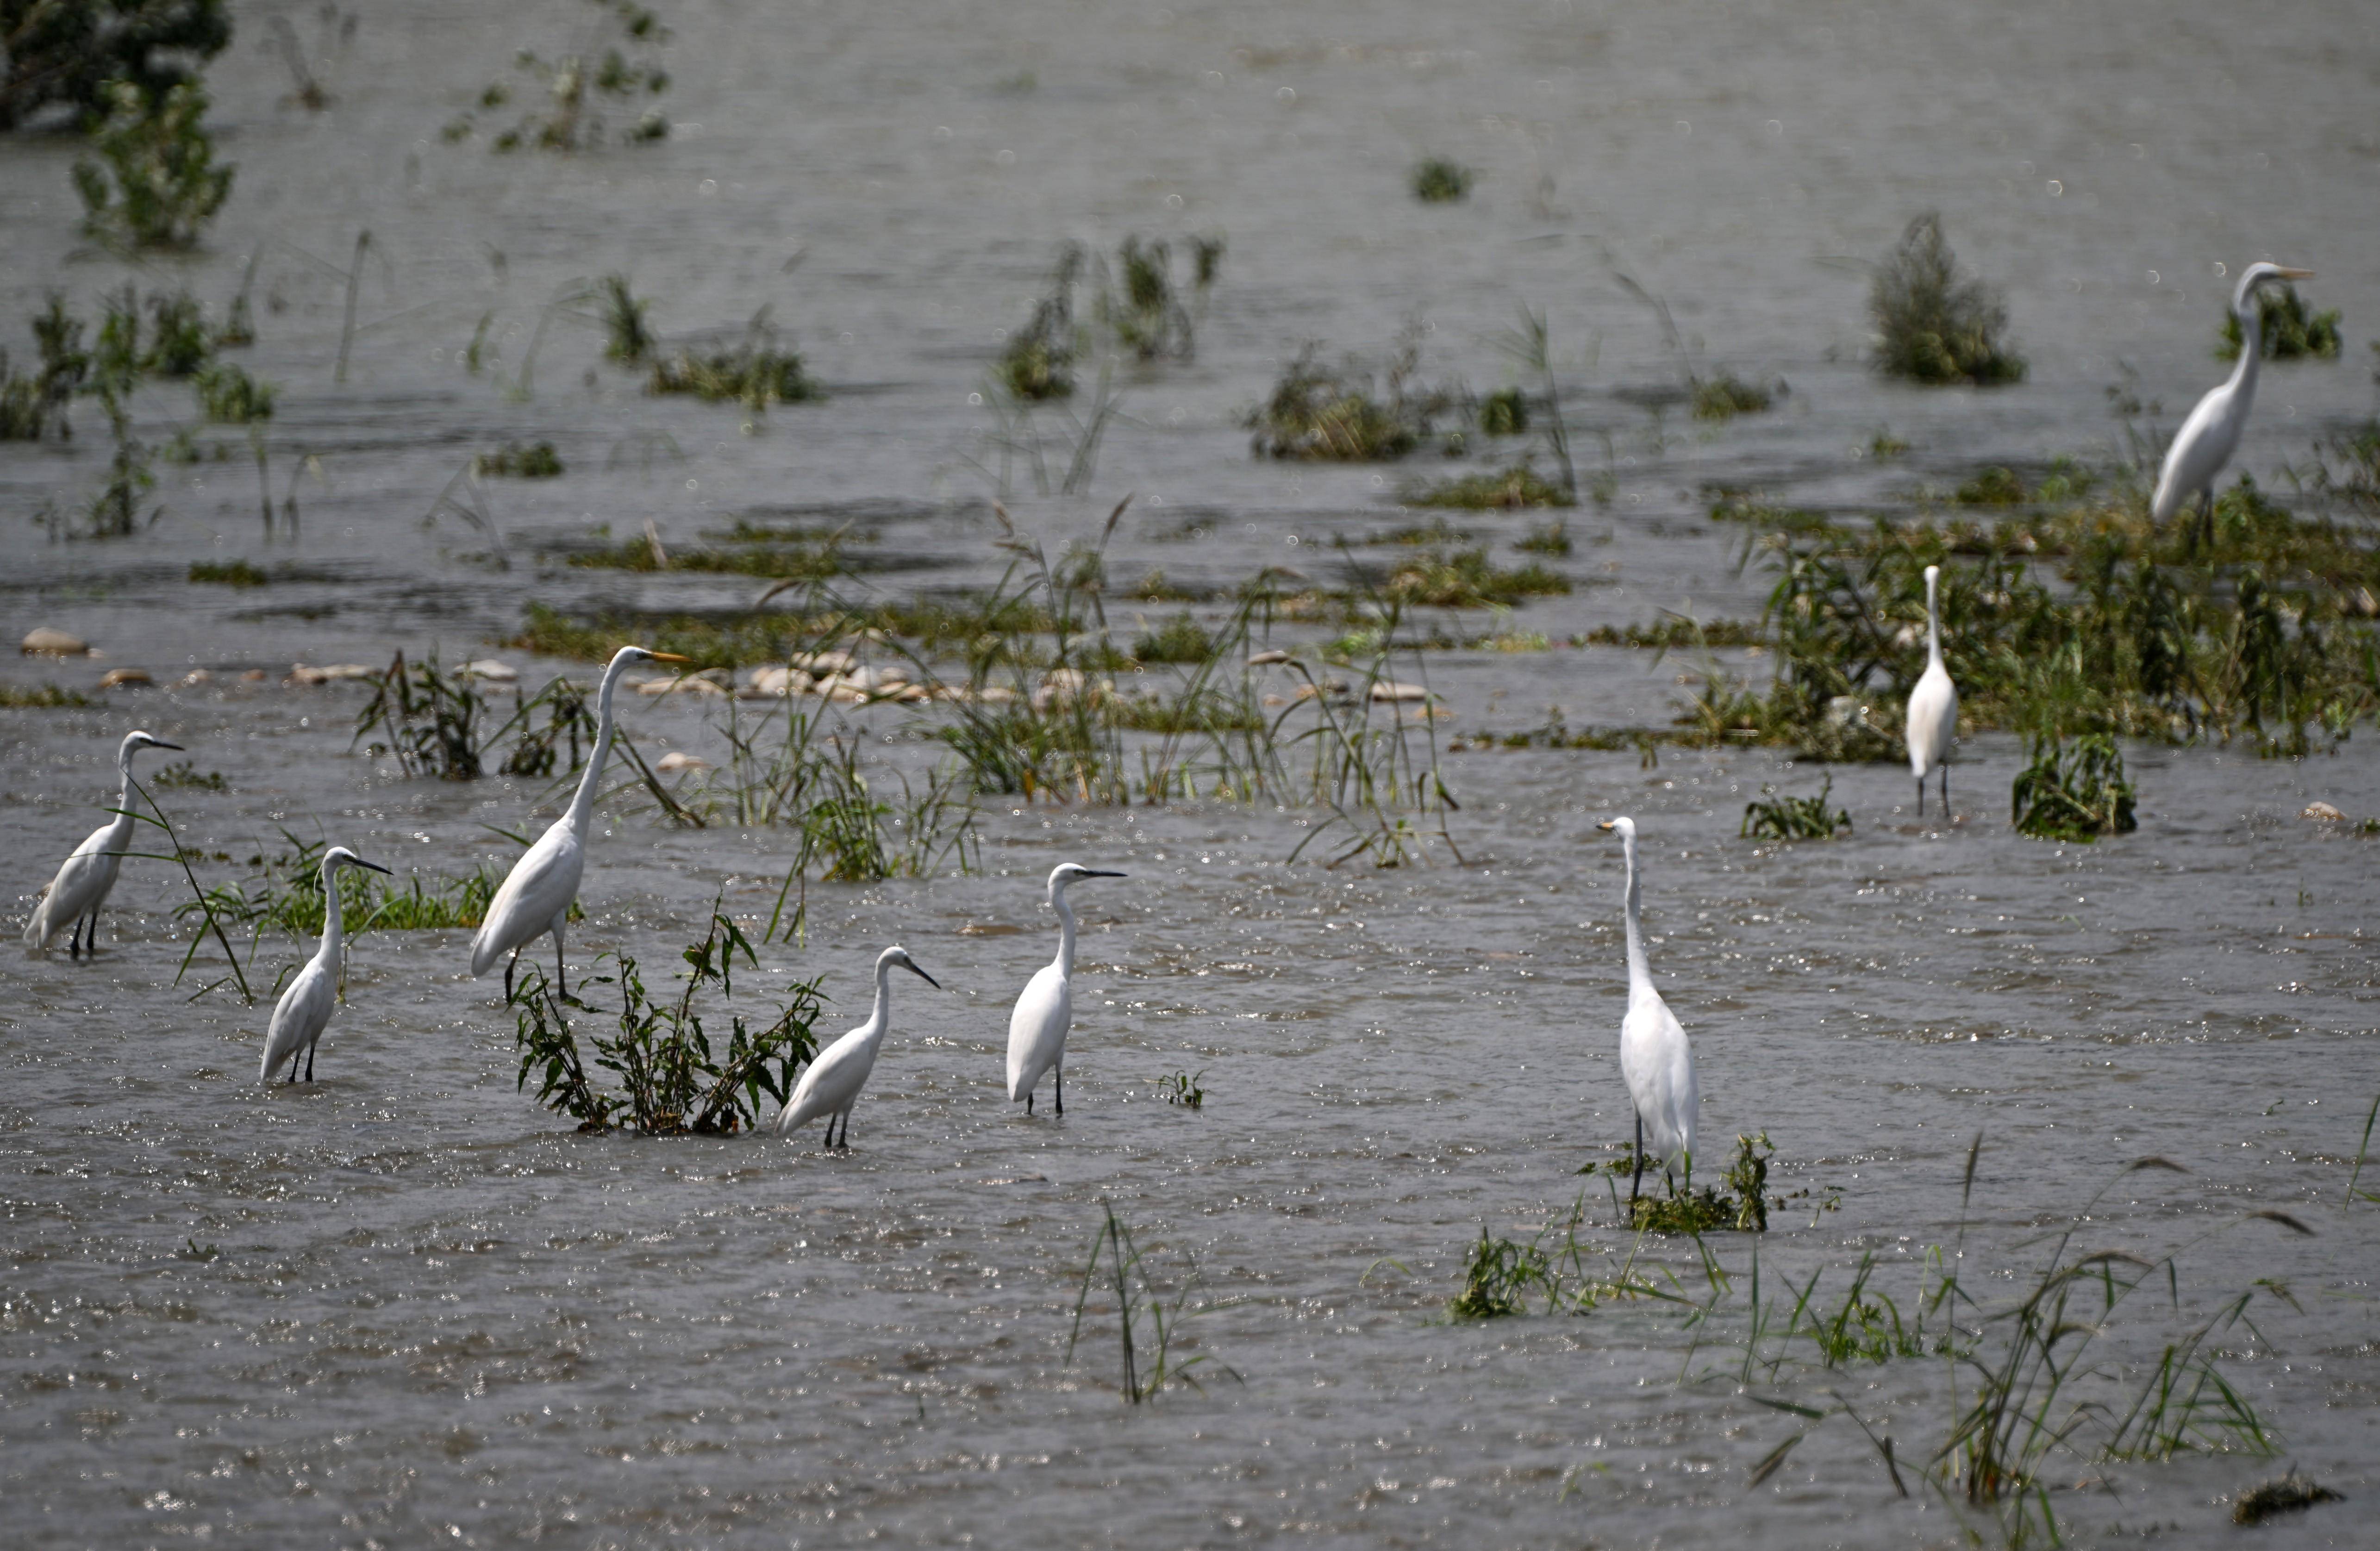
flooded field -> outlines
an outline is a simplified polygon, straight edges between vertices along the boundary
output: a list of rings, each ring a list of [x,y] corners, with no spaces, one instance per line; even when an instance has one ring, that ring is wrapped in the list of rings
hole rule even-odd
[[[892,987],[892,1028],[844,1151],[792,1136],[588,1134],[518,1087],[514,1011],[467,973],[469,930],[373,928],[355,937],[317,1082],[255,1078],[276,979],[313,951],[315,928],[227,927],[258,1000],[221,982],[180,868],[128,860],[103,918],[101,952],[0,967],[0,1478],[16,1544],[1936,1545],[2148,1537],[2230,1545],[2235,1497],[2293,1466],[2346,1502],[2267,1521],[2261,1545],[2361,1545],[2380,1440],[2380,1167],[2362,1163],[2379,1078],[2371,881],[2380,809],[2369,697],[2297,757],[2278,722],[2125,738],[2139,826],[2091,844],[2021,835],[2009,801],[2029,755],[2016,695],[1981,690],[1950,776],[1948,823],[1897,757],[1819,765],[1789,736],[1690,734],[1719,687],[1766,689],[1780,648],[1760,624],[1794,524],[2034,522],[2042,587],[2069,598],[2053,489],[2142,505],[2127,430],[2167,435],[2227,368],[2214,358],[2229,275],[2289,262],[2346,337],[2335,362],[2272,363],[2233,468],[2369,551],[2369,513],[2305,475],[2374,411],[2380,23],[2366,8],[684,6],[663,11],[666,138],[565,154],[488,142],[532,103],[516,63],[593,45],[588,6],[240,6],[207,79],[231,195],[197,253],[125,261],[83,236],[62,131],[0,136],[0,335],[21,370],[30,318],[188,286],[212,320],[246,296],[254,345],[224,353],[278,389],[268,420],[204,424],[181,384],[143,381],[130,434],[156,455],[135,533],[90,537],[119,439],[92,398],[73,432],[0,443],[0,624],[78,636],[97,657],[11,657],[0,730],[9,930],[73,845],[106,818],[117,741],[134,726],[185,746],[138,767],[206,888],[264,883],[250,861],[341,843],[441,890],[498,873],[567,800],[572,764],[443,781],[355,736],[372,683],[293,668],[501,662],[481,732],[566,674],[582,688],[625,631],[747,688],[789,643],[844,650],[953,693],[620,696],[621,724],[699,825],[615,764],[593,828],[572,983],[639,960],[658,996],[716,901],[756,943],[734,1008],[761,1014],[820,975],[824,1038],[861,1022],[876,953],[900,942],[942,984]],[[1645,927],[1659,989],[1693,1037],[1702,1097],[1699,1184],[1763,1133],[1775,1149],[1768,1231],[1631,1230],[1620,846],[1597,821],[1631,815],[1644,836]],[[800,815],[759,823],[729,735],[781,738],[790,711],[863,761],[876,799],[953,794],[920,866],[788,888]],[[1871,267],[1937,209],[1961,262],[2006,295],[2022,384],[1918,388],[1866,365]],[[1341,807],[1286,780],[1328,742],[1290,744],[1268,785],[1225,761],[1168,783],[1155,728],[1196,653],[1158,644],[1186,628],[1284,741],[1326,705],[1404,744],[1378,804]],[[1251,456],[1252,420],[1306,343],[1451,391],[1438,424],[1391,461]],[[974,782],[952,729],[1020,725],[1093,698],[1045,674],[1053,612],[1106,653],[1119,758],[1054,799]],[[1008,1006],[1057,946],[1042,879],[1063,860],[1128,876],[1085,885],[1064,1118],[1009,1102],[1001,1081]],[[761,310],[816,402],[701,402],[610,358],[589,285],[624,274],[665,353],[744,341]],[[1201,1360],[1127,1404],[1113,1292],[1083,1266],[1111,1209]],[[1009,347],[1071,242],[1087,253],[1071,399],[1002,400]],[[1182,307],[1150,359],[1093,326],[1128,237],[1167,243]],[[1976,1451],[1961,1441],[1994,1374],[2033,1384],[1996,1416],[2080,1428],[1975,1501]],[[1575,504],[1424,507],[1441,479],[1553,475],[1548,375],[1575,467]],[[1829,797],[1851,831],[1829,842],[1741,835],[1763,789]],[[2011,1315],[2056,1266],[2073,1274],[2049,1368]],[[1772,408],[1699,420],[1693,385],[1725,372],[1775,392]],[[1536,418],[1512,437],[1472,430],[1475,403],[1509,387]],[[2380,609],[2325,615],[2340,685]],[[281,14],[328,103],[317,112],[270,41]],[[1715,627],[1661,654],[1614,641],[1685,618]],[[1417,164],[1473,173],[1467,197],[1417,200]],[[1549,373],[1515,363],[1522,309],[1545,318]],[[499,475],[491,458],[549,442],[561,472]],[[1510,1292],[1522,1312],[1454,1317],[1466,1292]],[[1481,1285],[1475,1250],[1544,1274]],[[1196,245],[1221,239],[1211,284],[1192,286]]]

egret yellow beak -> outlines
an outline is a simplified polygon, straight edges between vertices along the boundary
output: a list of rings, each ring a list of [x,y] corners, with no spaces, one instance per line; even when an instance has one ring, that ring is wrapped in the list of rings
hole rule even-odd
[[[2278,270],[2279,277],[2289,280],[2315,278],[2315,271],[2283,267]]]
[[[684,655],[654,651],[649,654],[652,660],[668,663],[684,664],[690,661],[690,658]]]
[[[1613,821],[1598,821],[1597,827],[1599,830],[1607,832],[1612,831],[1616,827]]]

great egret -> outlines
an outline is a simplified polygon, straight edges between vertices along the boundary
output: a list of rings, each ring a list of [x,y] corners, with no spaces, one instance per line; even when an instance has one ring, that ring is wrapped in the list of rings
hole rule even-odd
[[[1943,660],[1937,602],[1939,566],[1930,564],[1925,569],[1928,640],[1928,665],[1906,701],[1905,735],[1911,767],[1917,782],[1918,814],[1923,818],[1925,779],[1937,765],[1941,770],[1942,814],[1948,819],[1948,766],[1957,724],[1957,691]]]
[[[1054,961],[1033,975],[1012,1012],[1007,1060],[1008,1094],[1012,1101],[1024,1100],[1029,1116],[1033,1109],[1033,1090],[1043,1072],[1055,1071],[1055,1110],[1062,1118],[1062,1056],[1071,1021],[1071,981],[1077,930],[1075,918],[1066,901],[1066,888],[1084,878],[1126,876],[1123,872],[1097,870],[1068,862],[1054,868],[1048,878],[1047,899],[1061,919],[1060,949]]]
[[[2313,272],[2259,261],[2242,271],[2230,305],[2242,333],[2240,358],[2228,380],[2210,391],[2197,403],[2168,450],[2151,502],[2152,519],[2160,526],[2173,521],[2192,495],[2198,496],[2201,522],[2208,540],[2212,539],[2215,481],[2238,447],[2252,402],[2261,358],[2261,321],[2253,302],[2255,288],[2268,282],[2312,278]]]
[[[895,965],[907,969],[940,989],[939,983],[913,961],[905,949],[897,945],[885,949],[876,961],[874,1003],[868,1021],[845,1034],[811,1060],[774,1124],[778,1134],[785,1135],[820,1115],[828,1116],[827,1146],[835,1146],[835,1120],[841,1117],[844,1146],[847,1148],[850,1112],[868,1079],[889,1024],[889,974]]]
[[[587,839],[596,791],[610,751],[614,727],[613,696],[621,675],[631,663],[642,660],[684,664],[685,657],[625,645],[614,654],[604,673],[598,695],[596,740],[581,781],[567,811],[520,857],[495,893],[471,945],[470,972],[475,977],[485,973],[501,954],[513,954],[505,969],[505,996],[509,1001],[518,951],[540,936],[551,932],[555,941],[558,989],[567,992],[563,953],[567,914],[578,891],[584,874]]]
[[[1640,917],[1641,892],[1636,829],[1632,818],[1621,817],[1600,823],[1597,828],[1621,836],[1626,870],[1624,914],[1627,965],[1630,984],[1629,1004],[1621,1026],[1621,1069],[1636,1116],[1636,1156],[1631,1199],[1635,1200],[1641,1181],[1647,1128],[1674,1190],[1679,1173],[1690,1180],[1698,1113],[1698,1089],[1688,1037],[1655,988],[1647,965]]]
[[[43,891],[23,934],[26,944],[36,951],[47,950],[59,931],[73,927],[69,956],[79,957],[86,947],[95,954],[98,912],[115,881],[133,830],[131,759],[135,750],[145,747],[179,751],[183,746],[158,739],[145,731],[136,729],[122,739],[116,761],[121,782],[114,818],[81,842]]]
[[[269,1024],[266,1046],[260,1066],[260,1083],[268,1083],[285,1060],[290,1066],[289,1083],[298,1082],[297,1057],[301,1050],[305,1053],[305,1080],[312,1083],[315,1048],[334,1012],[344,970],[346,949],[342,903],[337,875],[340,868],[354,866],[387,875],[389,868],[365,861],[345,847],[333,846],[322,856],[321,870],[326,903],[324,926],[318,951],[300,971],[280,999]]]

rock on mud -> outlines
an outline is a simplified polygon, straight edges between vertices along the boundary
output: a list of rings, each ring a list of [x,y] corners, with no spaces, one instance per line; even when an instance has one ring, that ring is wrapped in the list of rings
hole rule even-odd
[[[20,643],[20,652],[27,655],[45,655],[62,657],[88,655],[91,649],[86,642],[66,632],[47,627],[40,627],[30,632]]]

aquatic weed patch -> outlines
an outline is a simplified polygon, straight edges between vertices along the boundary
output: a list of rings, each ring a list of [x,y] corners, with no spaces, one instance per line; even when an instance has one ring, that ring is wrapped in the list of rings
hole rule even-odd
[[[1335,369],[1322,364],[1319,344],[1309,341],[1285,367],[1266,401],[1247,418],[1256,454],[1278,459],[1328,461],[1390,461],[1405,455],[1433,433],[1434,423],[1455,405],[1452,389],[1422,387],[1415,379],[1419,367],[1419,333],[1410,328],[1400,339],[1378,377],[1360,360],[1350,357]]]
[[[1828,840],[1852,833],[1852,824],[1849,811],[1830,807],[1831,778],[1829,774],[1820,793],[1809,797],[1779,796],[1773,786],[1764,785],[1760,798],[1747,804],[1740,830],[1740,838],[1785,841]]]
[[[2127,833],[2136,829],[2135,794],[2112,737],[2085,733],[2070,743],[2044,739],[2034,743],[2028,764],[2012,784],[2011,820],[2018,831],[2034,838],[2091,843],[2103,834]]]
[[[1071,1366],[1095,1291],[1111,1296],[1118,1321],[1121,1350],[1119,1388],[1129,1405],[1145,1403],[1171,1383],[1204,1391],[1196,1369],[1211,1361],[1223,1375],[1239,1383],[1241,1375],[1206,1352],[1182,1361],[1174,1355],[1178,1347],[1187,1346],[1181,1327],[1188,1319],[1229,1305],[1205,1301],[1192,1304],[1192,1285],[1184,1285],[1170,1301],[1152,1277],[1147,1252],[1135,1245],[1132,1230],[1116,1216],[1111,1204],[1102,1201],[1103,1221],[1095,1234],[1082,1276],[1064,1361]],[[1108,1266],[1099,1266],[1103,1251],[1108,1255]]]
[[[1538,474],[1526,461],[1501,470],[1488,471],[1409,485],[1399,492],[1399,499],[1411,505],[1474,510],[1507,510],[1535,507],[1565,507],[1574,504],[1574,497],[1565,487]]]
[[[1984,282],[1963,273],[1943,235],[1938,213],[1928,212],[1912,220],[1896,249],[1879,265],[1870,293],[1869,312],[1878,338],[1873,360],[1883,374],[1926,384],[1964,383],[1990,385],[2022,381],[2027,365],[2004,338],[2009,321],[2005,301]]]

